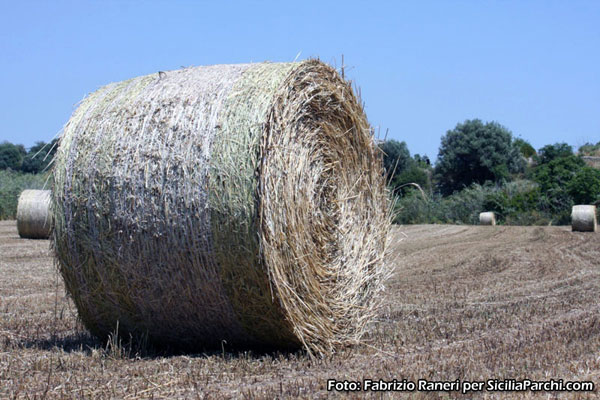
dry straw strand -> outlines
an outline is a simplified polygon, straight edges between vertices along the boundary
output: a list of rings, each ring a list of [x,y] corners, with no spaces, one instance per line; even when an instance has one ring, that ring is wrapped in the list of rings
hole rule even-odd
[[[592,205],[575,205],[572,209],[572,231],[587,232],[597,232],[597,225],[596,206]]]
[[[492,226],[496,225],[496,221],[495,214],[494,212],[481,212],[479,216],[480,225],[492,225]]]
[[[359,340],[379,301],[385,272],[383,257],[389,224],[388,199],[380,159],[363,111],[350,86],[332,68],[314,59],[298,63],[267,63],[197,67],[141,77],[103,87],[84,100],[65,127],[55,161],[53,211],[56,221],[52,242],[58,267],[85,325],[97,336],[107,336],[118,322],[120,333],[146,336],[156,344],[195,349],[220,346],[223,340],[234,346],[266,345],[281,348],[305,347],[312,354],[324,354]]]
[[[49,190],[24,190],[19,197],[17,208],[17,229],[20,237],[32,239],[48,239],[50,234],[52,223],[51,225],[50,204],[51,194]]]

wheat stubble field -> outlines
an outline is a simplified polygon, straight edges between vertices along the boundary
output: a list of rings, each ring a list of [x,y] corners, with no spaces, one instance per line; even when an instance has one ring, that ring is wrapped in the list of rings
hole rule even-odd
[[[75,308],[65,295],[62,282],[55,272],[47,240],[24,240],[18,238],[14,221],[2,221],[0,225],[0,398],[112,398],[116,399],[167,398],[288,398],[364,397],[365,393],[334,393],[325,391],[327,380],[398,379],[419,380],[556,379],[593,381],[597,388],[595,393],[477,393],[467,397],[520,398],[597,398],[600,374],[600,234],[572,233],[569,227],[497,227],[426,225],[394,227],[389,239],[388,262],[393,269],[379,317],[373,324],[364,345],[347,348],[328,358],[311,360],[303,353],[231,353],[226,350],[192,355],[166,355],[114,342],[101,342],[89,336],[77,321]],[[461,398],[456,392],[366,393],[377,398]]]

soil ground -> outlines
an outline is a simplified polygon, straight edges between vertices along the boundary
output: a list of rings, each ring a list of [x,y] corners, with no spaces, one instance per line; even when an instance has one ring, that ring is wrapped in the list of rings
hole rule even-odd
[[[14,221],[1,221],[0,226],[0,398],[112,398],[116,399],[163,398],[355,398],[367,396],[386,398],[597,398],[600,376],[600,233],[572,233],[569,227],[531,227],[423,225],[394,227],[390,235],[387,260],[392,272],[387,285],[384,303],[363,344],[347,348],[325,359],[311,359],[302,352],[279,354],[234,353],[224,352],[178,356],[148,355],[114,341],[104,342],[90,337],[78,322],[74,306],[66,296],[49,251],[49,241],[19,239]],[[360,381],[364,379],[410,381],[426,380],[473,381],[513,379],[591,381],[595,386],[595,392],[481,392],[462,395],[458,392],[326,392],[327,379]]]

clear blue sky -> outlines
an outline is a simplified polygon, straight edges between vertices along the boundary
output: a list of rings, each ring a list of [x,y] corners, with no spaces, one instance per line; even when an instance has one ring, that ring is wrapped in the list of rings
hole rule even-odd
[[[348,75],[360,86],[371,125],[389,131],[388,138],[406,141],[411,152],[437,157],[441,136],[459,122],[474,118],[497,121],[538,148],[549,143],[565,141],[575,146],[600,140],[600,1],[363,1],[275,1],[271,2],[129,1],[1,1],[0,33],[0,142],[5,140],[30,146],[39,140],[50,141],[69,118],[77,102],[88,93],[109,82],[182,66],[259,61],[288,61],[316,57],[340,67],[343,53]]]

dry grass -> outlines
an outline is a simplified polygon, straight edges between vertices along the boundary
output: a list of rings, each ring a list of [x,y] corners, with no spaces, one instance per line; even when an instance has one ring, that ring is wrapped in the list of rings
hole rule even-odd
[[[315,59],[296,63],[266,63],[196,67],[135,78],[103,87],[86,98],[67,123],[61,137],[54,168],[53,213],[55,224],[52,239],[59,268],[84,325],[98,337],[105,337],[118,326],[121,332],[144,337],[157,346],[199,350],[219,348],[223,341],[242,349],[261,347],[296,349],[302,346],[315,354],[322,355],[360,340],[381,296],[385,239],[389,228],[388,201],[379,152],[373,142],[372,132],[362,108],[351,87],[333,68]]]
[[[513,378],[587,380],[600,384],[600,267],[600,244],[597,234],[570,232],[570,227],[532,227],[418,226],[396,227],[390,237],[389,260],[396,268],[386,290],[385,301],[378,318],[370,327],[366,345],[346,348],[325,359],[312,359],[302,352],[265,354],[218,352],[208,354],[166,355],[128,347],[115,338],[111,343],[100,343],[91,338],[77,322],[74,305],[63,295],[64,289],[54,270],[48,251],[48,242],[18,239],[14,222],[0,222],[0,398],[99,398],[130,399],[153,398],[320,398],[340,396],[324,391],[327,378],[346,379],[464,379]],[[484,394],[478,397],[553,398],[558,394]],[[413,393],[412,398],[456,398],[455,393]],[[563,398],[597,398],[597,393],[563,394]],[[362,394],[347,394],[349,398],[362,397]]]

